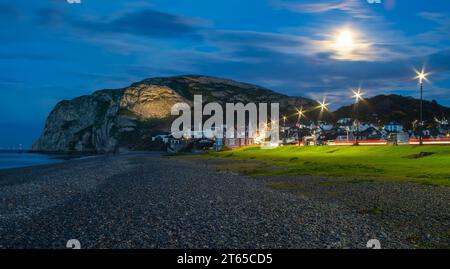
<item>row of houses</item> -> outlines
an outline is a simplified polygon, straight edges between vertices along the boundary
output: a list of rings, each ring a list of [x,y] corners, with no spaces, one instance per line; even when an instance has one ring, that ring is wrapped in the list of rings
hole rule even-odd
[[[368,144],[406,144],[415,139],[431,139],[447,141],[450,136],[449,125],[447,120],[436,121],[434,124],[422,128],[406,129],[400,122],[389,122],[385,124],[379,124],[360,122],[355,121],[349,118],[344,118],[333,124],[322,122],[312,122],[307,125],[286,126],[284,130],[285,142],[290,143],[297,140],[300,144],[309,145],[319,145],[326,144],[330,145],[337,144],[353,144],[361,142]]]
[[[409,130],[404,127],[401,123],[392,121],[384,124],[380,124],[361,122],[356,121],[349,118],[343,118],[334,123],[330,123],[319,121],[314,123],[313,121],[301,124],[285,124],[280,127],[280,139],[279,144],[320,145],[346,145],[363,144],[372,145],[395,144],[407,144],[420,138],[427,139],[431,141],[450,141],[450,132],[449,125],[447,120],[435,120],[434,128],[417,128]],[[152,138],[153,142],[161,143],[162,147],[174,152],[185,149],[199,149],[212,148],[218,150],[225,148],[233,149],[244,146],[264,143],[265,139],[262,135],[258,133],[251,138],[248,134],[248,128],[245,129],[245,134],[241,134],[240,138],[235,138],[239,135],[235,132],[234,138],[227,138],[225,134],[227,130],[226,126],[221,126],[220,130],[224,132],[223,138],[212,138],[217,130],[209,130],[185,134],[182,138],[176,139],[169,133],[160,134]]]
[[[177,152],[183,150],[202,150],[206,148],[210,149],[221,150],[225,148],[231,149],[235,149],[240,147],[254,145],[258,143],[258,135],[250,136],[248,128],[245,128],[245,130],[242,134],[238,134],[236,126],[234,129],[234,138],[229,138],[226,134],[228,129],[225,125],[217,129],[213,128],[210,130],[198,131],[194,131],[181,134],[177,134],[177,136],[182,138],[175,138],[173,134],[169,133],[162,133],[153,137],[152,138],[152,142],[160,144],[162,149],[166,149],[170,152]],[[219,130],[223,132],[221,137],[215,135]]]

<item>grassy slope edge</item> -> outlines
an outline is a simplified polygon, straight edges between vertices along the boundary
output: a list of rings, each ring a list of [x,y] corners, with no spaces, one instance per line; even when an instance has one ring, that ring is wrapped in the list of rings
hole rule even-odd
[[[227,170],[235,164],[234,170],[250,175],[317,175],[335,177],[359,177],[400,181],[408,181],[441,186],[450,186],[450,146],[421,146],[342,146],[310,147],[285,146],[274,149],[263,149],[254,146],[241,148],[233,151],[211,152],[206,156],[230,160]],[[236,163],[232,161],[241,161]]]

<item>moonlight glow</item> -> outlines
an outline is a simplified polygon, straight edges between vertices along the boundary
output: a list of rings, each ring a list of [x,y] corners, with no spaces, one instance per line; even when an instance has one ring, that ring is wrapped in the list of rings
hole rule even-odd
[[[351,31],[346,29],[339,32],[336,41],[336,45],[338,50],[342,50],[346,51],[351,50],[354,48],[355,44],[354,39],[354,35]]]
[[[362,30],[355,27],[344,26],[338,28],[332,29],[325,35],[326,39],[321,42],[317,42],[315,45],[318,50],[330,52],[332,56],[332,58],[340,60],[349,60],[356,61],[360,60],[365,61],[379,58],[380,56],[376,48],[372,45],[374,41],[369,40]]]

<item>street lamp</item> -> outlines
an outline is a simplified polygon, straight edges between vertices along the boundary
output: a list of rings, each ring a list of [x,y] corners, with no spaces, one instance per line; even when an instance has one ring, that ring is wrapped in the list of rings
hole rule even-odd
[[[318,101],[319,105],[320,106],[316,107],[321,109],[321,112],[325,111],[323,110],[327,111],[330,109],[327,107],[331,104],[327,103],[326,102],[326,97],[324,97],[322,102],[320,101]]]
[[[298,117],[297,116],[297,121],[296,126],[298,127],[297,132],[297,137],[300,142],[301,132],[301,120],[304,115],[305,117],[305,112],[303,106],[299,109],[297,109],[297,113],[296,113]]]
[[[329,107],[328,107],[330,104],[326,102],[326,97],[324,97],[322,101],[317,101],[319,105],[318,104],[317,108],[320,109],[319,119],[323,118],[322,117],[322,113],[325,111],[329,111]],[[318,129],[320,128],[320,123],[319,121],[313,134],[315,137],[315,141],[316,139],[321,138],[316,136],[316,130]],[[314,142],[316,143],[318,141],[316,141]]]
[[[427,74],[423,68],[421,71],[415,70],[415,71],[417,75],[415,78],[419,80],[420,88],[420,119],[419,126],[420,126],[419,130],[420,132],[419,137],[420,145],[423,145],[423,81],[428,81],[427,77],[429,74],[428,72]]]
[[[303,117],[305,116],[305,112],[303,108],[303,105],[299,110],[298,108],[296,113],[298,117],[297,118],[297,123],[295,124],[300,125],[300,122],[302,118]]]
[[[297,110],[298,119],[300,120],[303,116],[304,116],[305,112],[302,106],[301,108]]]
[[[355,118],[357,124],[356,141],[356,145],[358,145],[358,138],[360,130],[359,111],[359,101],[363,100],[363,96],[364,94],[359,87],[356,91],[354,90],[352,90],[353,94],[355,94],[351,97],[355,98],[356,120]]]

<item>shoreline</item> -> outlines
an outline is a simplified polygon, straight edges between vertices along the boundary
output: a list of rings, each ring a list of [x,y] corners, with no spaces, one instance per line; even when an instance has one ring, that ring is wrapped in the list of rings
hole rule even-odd
[[[157,151],[134,151],[119,153],[106,153],[84,152],[72,152],[50,151],[33,151],[31,150],[22,152],[18,152],[14,150],[0,150],[0,153],[7,153],[20,155],[23,154],[35,154],[45,156],[52,160],[60,160],[61,162],[38,163],[29,165],[8,167],[2,168],[0,166],[0,171],[12,169],[16,169],[34,167],[40,167],[38,166],[57,164],[65,162],[72,160],[78,160],[89,159],[106,156],[117,156],[127,154],[138,154],[159,153],[164,155],[167,152]]]
[[[34,167],[45,165],[57,164],[63,162],[71,160],[87,158],[98,156],[99,155],[83,154],[74,154],[54,153],[32,152],[0,151],[3,157],[1,160],[3,163],[0,167],[0,171],[4,170]]]

